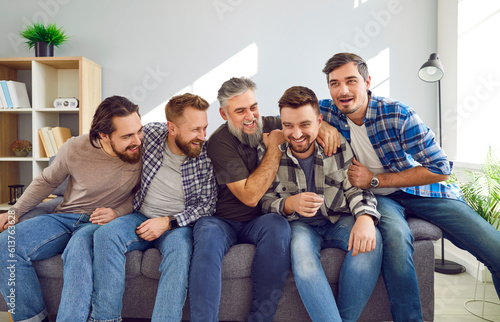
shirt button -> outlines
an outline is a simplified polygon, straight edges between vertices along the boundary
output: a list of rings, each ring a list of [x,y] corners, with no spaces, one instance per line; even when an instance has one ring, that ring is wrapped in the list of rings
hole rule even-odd
[[[303,192],[304,192],[307,190],[305,189],[300,190]]]
[[[285,191],[286,191],[286,187],[283,187],[282,190]]]

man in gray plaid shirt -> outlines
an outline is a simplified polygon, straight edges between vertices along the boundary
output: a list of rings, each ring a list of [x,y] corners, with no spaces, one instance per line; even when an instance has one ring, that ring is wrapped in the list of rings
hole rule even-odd
[[[277,213],[286,217],[290,222],[292,235],[291,246],[291,260],[295,281],[301,297],[312,321],[357,321],[374,288],[380,272],[382,253],[382,240],[376,225],[380,217],[376,209],[376,200],[372,192],[353,187],[347,177],[347,170],[353,159],[353,153],[345,138],[341,136],[341,146],[333,156],[325,155],[324,150],[316,141],[322,121],[317,98],[313,91],[305,87],[296,86],[286,90],[279,103],[283,132],[286,141],[279,147],[283,153],[277,174],[268,191],[261,200],[262,213]],[[336,302],[321,265],[320,256],[321,248],[336,247],[348,252],[342,266]],[[265,145],[260,145],[259,156],[265,152]]]

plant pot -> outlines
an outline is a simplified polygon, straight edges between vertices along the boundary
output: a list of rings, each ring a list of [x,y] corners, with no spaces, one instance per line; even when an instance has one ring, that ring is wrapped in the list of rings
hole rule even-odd
[[[44,42],[36,42],[35,45],[35,56],[38,57],[53,57],[54,55],[54,46],[52,43]]]
[[[15,155],[18,157],[26,157],[29,153],[30,152],[22,151],[15,151]]]

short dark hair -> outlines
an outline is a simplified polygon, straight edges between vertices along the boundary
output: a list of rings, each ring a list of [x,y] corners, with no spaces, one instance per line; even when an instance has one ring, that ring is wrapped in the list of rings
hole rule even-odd
[[[113,123],[113,117],[124,117],[136,112],[140,116],[138,109],[139,107],[126,98],[121,96],[111,96],[102,101],[96,110],[93,118],[89,134],[89,137],[91,145],[96,148],[101,148],[95,144],[101,138],[99,133],[110,134],[116,130]]]
[[[333,70],[346,64],[351,62],[355,63],[361,76],[363,77],[364,81],[367,81],[369,77],[368,67],[366,61],[359,56],[355,54],[351,53],[337,53],[327,61],[323,69],[323,73],[325,73],[327,78],[327,82],[329,82],[329,75]]]
[[[225,111],[228,104],[228,100],[236,96],[240,95],[244,93],[250,89],[255,91],[256,85],[250,78],[242,77],[236,78],[238,77],[234,77],[223,83],[218,91],[218,95],[217,98],[220,104],[220,107]]]
[[[175,96],[171,98],[168,102],[165,107],[165,113],[167,121],[170,121],[174,123],[181,117],[183,116],[185,108],[189,106],[193,107],[202,111],[207,110],[209,106],[208,102],[200,96],[189,93],[184,94]]]
[[[310,89],[306,87],[302,86],[294,86],[286,90],[278,102],[279,107],[281,112],[282,108],[287,107],[294,108],[298,108],[308,104],[310,104],[317,115],[321,114],[320,113],[319,102],[314,92]]]

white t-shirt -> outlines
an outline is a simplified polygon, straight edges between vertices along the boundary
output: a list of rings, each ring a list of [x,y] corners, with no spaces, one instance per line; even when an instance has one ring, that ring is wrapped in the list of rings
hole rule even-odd
[[[347,119],[348,123],[350,127],[351,143],[350,143],[352,148],[355,153],[357,161],[358,161],[367,167],[372,173],[377,174],[385,173],[386,172],[375,151],[370,141],[367,133],[365,124],[358,126],[348,118]],[[399,188],[369,188],[375,194],[382,195],[386,195],[390,194],[399,190]]]

